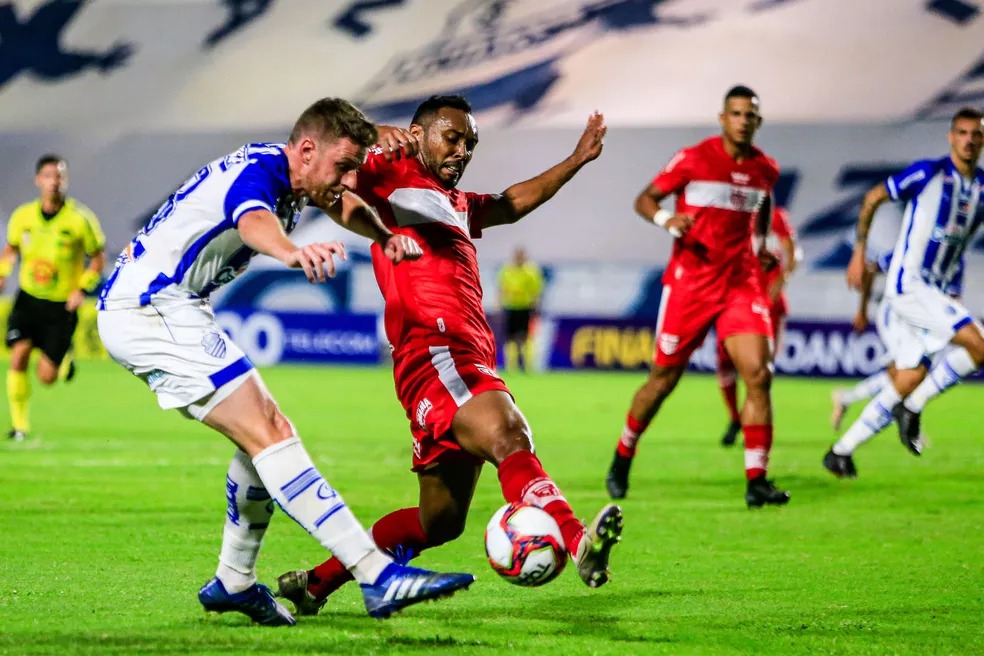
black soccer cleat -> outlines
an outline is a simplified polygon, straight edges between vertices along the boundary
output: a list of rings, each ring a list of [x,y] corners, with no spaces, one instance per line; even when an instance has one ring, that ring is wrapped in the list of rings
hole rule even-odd
[[[904,403],[900,402],[892,408],[892,414],[898,425],[899,435],[902,444],[912,453],[917,456],[922,454],[924,444],[920,432],[920,422],[921,414],[913,411],[904,406]]]
[[[775,485],[762,474],[754,479],[748,481],[745,497],[746,504],[750,508],[756,508],[767,504],[772,505],[785,505],[790,500],[790,494],[786,491],[776,488]]]
[[[607,475],[605,483],[609,496],[613,499],[623,499],[627,496],[629,471],[632,463],[632,458],[628,457],[622,456],[616,452],[614,458]]]
[[[851,455],[839,455],[835,453],[831,449],[825,455],[822,462],[824,468],[834,475],[839,478],[857,478],[857,471]]]
[[[69,362],[64,378],[64,382],[71,382],[75,377],[77,373],[77,367],[74,357]]]
[[[741,425],[740,421],[731,421],[729,425],[721,439],[721,445],[724,447],[731,447],[736,443],[737,437],[741,430]]]

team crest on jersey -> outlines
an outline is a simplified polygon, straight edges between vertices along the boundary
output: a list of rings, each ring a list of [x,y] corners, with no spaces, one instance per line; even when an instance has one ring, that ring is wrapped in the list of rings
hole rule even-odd
[[[660,351],[667,355],[671,355],[675,353],[679,345],[680,338],[676,335],[664,333],[661,333],[659,337],[659,345]]]
[[[227,346],[224,339],[218,332],[211,332],[202,338],[201,343],[206,353],[211,356],[220,359],[225,358]]]
[[[425,398],[419,402],[416,411],[416,423],[422,428],[426,428],[426,420],[427,416],[434,406],[427,398]]]

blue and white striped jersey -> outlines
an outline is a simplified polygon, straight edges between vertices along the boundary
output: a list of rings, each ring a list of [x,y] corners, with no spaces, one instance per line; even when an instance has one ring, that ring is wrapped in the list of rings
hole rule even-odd
[[[963,287],[965,263],[963,255],[958,260],[956,272],[952,277],[947,285],[943,290],[946,295],[953,297],[961,297],[963,294]],[[875,262],[879,272],[885,274],[889,269],[894,253],[893,249],[884,252],[877,256]]]
[[[949,294],[962,283],[963,254],[984,220],[984,169],[976,168],[972,179],[963,178],[948,156],[940,159],[917,161],[900,173],[888,178],[885,184],[891,199],[907,202],[901,231],[887,272],[886,296],[898,296],[919,285],[929,285]]]
[[[236,228],[241,215],[251,210],[266,209],[277,215],[288,234],[294,227],[307,198],[293,198],[284,144],[257,143],[248,145],[203,167],[174,192],[118,257],[115,269],[101,292],[98,304],[100,309],[125,308],[146,306],[155,300],[205,298],[218,287],[232,280],[246,268],[255,251],[244,245]]]

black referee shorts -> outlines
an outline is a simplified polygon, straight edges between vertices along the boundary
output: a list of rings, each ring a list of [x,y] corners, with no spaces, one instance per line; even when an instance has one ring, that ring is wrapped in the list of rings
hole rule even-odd
[[[50,359],[57,365],[61,363],[71,346],[72,338],[78,322],[77,313],[66,310],[64,301],[50,301],[37,298],[23,291],[19,291],[8,319],[6,342],[8,347],[19,341],[28,339]]]
[[[505,317],[505,333],[506,341],[523,341],[528,338],[532,316],[532,310],[528,309],[516,310],[510,310],[508,309],[504,311]]]

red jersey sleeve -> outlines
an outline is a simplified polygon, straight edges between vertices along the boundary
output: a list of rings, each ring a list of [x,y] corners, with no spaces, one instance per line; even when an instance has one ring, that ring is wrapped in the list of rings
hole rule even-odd
[[[466,192],[466,196],[468,207],[469,231],[470,237],[474,239],[481,238],[484,226],[482,223],[482,217],[491,204],[499,200],[502,196],[498,194],[480,194],[472,192]]]
[[[774,208],[771,230],[781,240],[789,239],[795,237],[795,232],[789,221],[788,214],[784,208]]]
[[[678,194],[690,182],[692,175],[692,166],[694,157],[690,148],[686,148],[677,152],[668,162],[652,181],[652,185],[656,187],[666,195]]]

